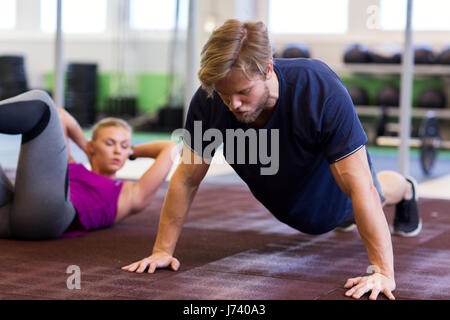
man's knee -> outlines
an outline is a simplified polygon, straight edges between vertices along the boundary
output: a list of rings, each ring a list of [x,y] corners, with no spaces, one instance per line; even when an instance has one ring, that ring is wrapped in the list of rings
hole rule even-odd
[[[407,181],[404,176],[394,171],[382,171],[377,174],[378,180],[380,183],[383,195],[386,199],[386,204],[396,204],[404,198],[407,191],[408,185]]]

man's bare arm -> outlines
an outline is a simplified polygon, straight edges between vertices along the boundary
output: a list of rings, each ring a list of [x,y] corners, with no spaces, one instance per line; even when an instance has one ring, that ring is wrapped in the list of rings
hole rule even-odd
[[[371,299],[376,298],[379,292],[383,292],[388,298],[393,299],[392,292],[395,288],[392,241],[387,222],[378,193],[373,183],[371,172],[368,163],[365,146],[353,154],[331,165],[331,170],[336,181],[345,194],[351,199],[355,218],[358,229],[367,251],[370,264],[379,272],[367,277],[349,279],[346,284],[346,288],[353,287],[346,293],[356,298],[362,296],[365,292],[372,291]]]
[[[132,272],[143,273],[148,266],[148,273],[153,273],[156,268],[162,268],[170,266],[173,270],[177,270],[180,264],[178,260],[173,257],[176,245],[189,210],[200,183],[208,170],[209,164],[206,163],[187,147],[183,144],[182,159],[171,179],[166,197],[163,204],[159,225],[158,232],[152,254],[148,257],[124,267],[122,269]],[[193,161],[196,157],[196,162]]]

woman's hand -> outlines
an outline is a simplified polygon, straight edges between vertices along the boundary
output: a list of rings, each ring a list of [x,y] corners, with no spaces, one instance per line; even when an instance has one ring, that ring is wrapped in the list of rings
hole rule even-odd
[[[122,267],[122,270],[126,270],[130,272],[142,273],[148,268],[148,273],[153,273],[158,268],[165,268],[170,266],[173,271],[177,271],[180,267],[180,263],[177,259],[166,253],[159,252],[153,254],[150,256],[141,260],[126,266]]]
[[[396,300],[392,293],[395,289],[396,285],[394,280],[380,273],[376,272],[371,275],[362,277],[349,278],[343,287],[351,290],[346,291],[345,295],[358,299],[367,292],[372,291],[368,299],[376,300],[380,292],[384,293],[386,297],[392,300]]]

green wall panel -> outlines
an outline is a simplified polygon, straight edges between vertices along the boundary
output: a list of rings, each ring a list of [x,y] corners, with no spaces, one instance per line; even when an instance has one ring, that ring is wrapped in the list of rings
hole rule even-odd
[[[369,102],[371,105],[375,105],[378,92],[384,85],[395,85],[399,87],[401,81],[399,76],[362,75],[353,75],[351,76],[340,76],[345,86],[359,86],[367,90],[367,93],[369,97]],[[412,97],[412,102],[413,106],[417,106],[417,101],[420,94],[423,90],[430,88],[438,88],[443,89],[444,85],[442,77],[422,76],[415,76],[413,80]]]
[[[165,73],[139,73],[134,80],[135,82],[135,90],[137,98],[137,105],[139,112],[155,112],[166,104],[167,100],[169,85],[169,75]],[[101,111],[105,108],[107,99],[112,96],[116,96],[119,92],[114,91],[121,91],[114,88],[121,81],[120,77],[121,75],[117,73],[102,72],[98,74],[97,91],[97,110]],[[51,71],[45,74],[45,88],[50,91],[53,89],[54,83],[54,75]]]

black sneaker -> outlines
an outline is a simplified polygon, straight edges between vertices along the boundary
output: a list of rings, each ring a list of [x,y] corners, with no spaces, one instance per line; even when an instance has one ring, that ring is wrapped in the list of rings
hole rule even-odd
[[[405,237],[412,237],[417,236],[420,232],[422,228],[422,223],[419,215],[417,202],[418,198],[417,191],[417,183],[415,179],[411,177],[405,177],[408,182],[412,184],[412,192],[413,194],[411,200],[403,200],[396,205],[394,222],[392,230],[392,234]]]
[[[342,232],[349,232],[354,231],[357,227],[353,213],[354,212],[351,212],[344,222],[334,229],[337,231]]]

